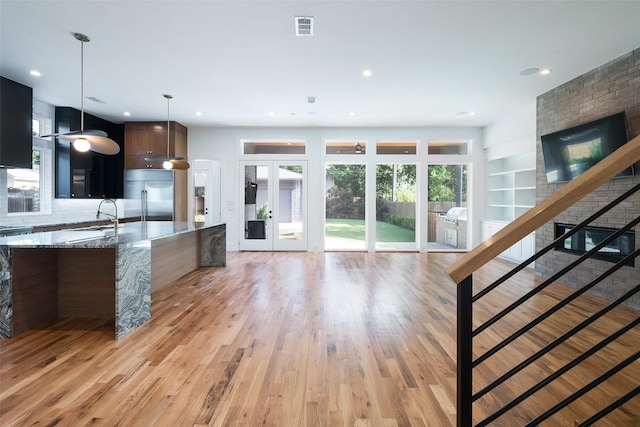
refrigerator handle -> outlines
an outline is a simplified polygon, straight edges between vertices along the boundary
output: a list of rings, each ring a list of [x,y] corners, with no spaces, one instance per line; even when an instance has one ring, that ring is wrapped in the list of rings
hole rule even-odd
[[[141,221],[144,221],[143,222],[147,220],[147,190],[141,190]]]

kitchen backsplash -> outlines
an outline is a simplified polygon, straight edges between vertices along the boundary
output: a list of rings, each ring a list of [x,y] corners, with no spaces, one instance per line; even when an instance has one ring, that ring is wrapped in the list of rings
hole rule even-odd
[[[42,225],[83,222],[96,220],[96,213],[100,200],[82,199],[53,199],[52,210],[50,214],[16,214],[8,215],[6,212],[6,198],[5,196],[4,208],[0,216],[0,224],[4,226],[21,225]],[[116,200],[118,208],[118,216],[122,219],[124,212],[124,207],[123,200]],[[113,206],[104,204],[102,210],[108,213],[112,213]],[[101,216],[101,221],[109,218]]]

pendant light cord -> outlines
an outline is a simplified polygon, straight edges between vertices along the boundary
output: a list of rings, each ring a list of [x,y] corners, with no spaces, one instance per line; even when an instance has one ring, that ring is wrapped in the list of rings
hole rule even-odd
[[[167,157],[171,156],[170,155],[170,112],[169,107],[170,109],[170,103],[171,95],[164,95],[167,99]]]
[[[81,104],[80,102],[81,108],[81,133],[84,134],[84,43],[90,41],[90,38],[84,34],[80,33],[73,33],[74,37],[81,42],[81,68],[80,72],[81,76],[81,86],[80,90],[81,96]]]
[[[84,95],[83,86],[84,76],[84,57],[83,50],[85,41],[82,39],[80,39],[81,45],[81,91],[80,89],[81,97],[81,125],[80,129],[82,134],[84,134]]]

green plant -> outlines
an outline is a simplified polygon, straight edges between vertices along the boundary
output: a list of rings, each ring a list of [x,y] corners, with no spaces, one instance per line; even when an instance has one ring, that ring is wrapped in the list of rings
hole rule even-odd
[[[394,214],[386,213],[383,216],[383,221],[400,227],[409,230],[415,230],[415,218],[398,215]]]
[[[257,219],[262,220],[266,220],[268,217],[268,207],[267,203],[265,203],[259,207],[256,214]]]

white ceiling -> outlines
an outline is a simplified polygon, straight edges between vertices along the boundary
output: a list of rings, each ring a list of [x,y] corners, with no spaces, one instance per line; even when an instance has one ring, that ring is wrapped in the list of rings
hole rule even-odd
[[[640,1],[304,1],[142,1],[60,1],[0,0],[0,74],[34,88],[34,98],[56,105],[80,108],[80,43],[70,33],[81,32],[92,38],[84,47],[84,95],[104,101],[85,100],[85,111],[116,122],[167,119],[167,106],[163,93],[172,94],[171,118],[191,127],[200,126],[484,126],[523,106],[532,105],[536,96],[640,46]],[[314,16],[314,37],[295,37],[294,16]],[[553,69],[550,75],[521,76],[520,71],[533,67]],[[33,68],[43,73],[39,78],[28,75]],[[307,96],[317,96],[316,104],[307,104]],[[365,68],[374,73],[367,79],[361,74]],[[475,116],[458,114],[473,111]]]

